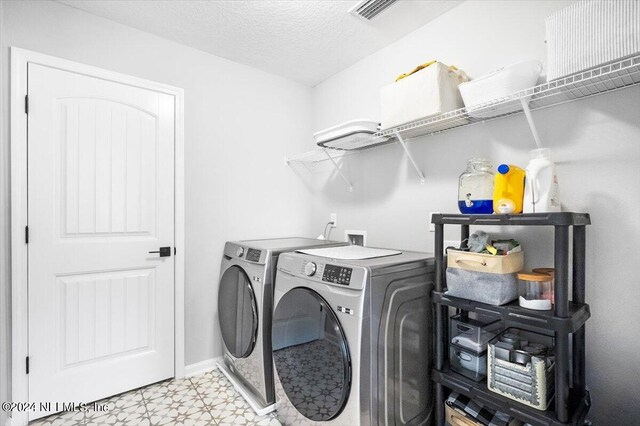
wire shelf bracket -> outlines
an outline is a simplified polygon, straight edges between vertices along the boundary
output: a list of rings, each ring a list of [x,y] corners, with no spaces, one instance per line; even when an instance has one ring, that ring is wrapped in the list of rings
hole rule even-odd
[[[425,184],[426,179],[423,173],[418,166],[407,146],[402,136],[396,129],[394,132],[396,138],[402,147],[420,179],[421,184]]]
[[[353,186],[347,177],[344,175],[339,166],[333,157],[329,154],[328,149],[324,149],[324,152],[330,161],[333,165],[335,169],[338,174],[346,184],[349,192],[353,192]]]
[[[526,118],[531,131],[535,142],[538,149],[542,147],[542,144],[534,122],[531,113],[528,102],[528,99],[522,97],[520,100],[524,114]]]

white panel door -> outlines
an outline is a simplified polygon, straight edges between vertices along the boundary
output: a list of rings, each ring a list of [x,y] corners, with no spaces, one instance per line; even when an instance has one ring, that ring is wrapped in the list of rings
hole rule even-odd
[[[28,134],[29,316],[29,401],[89,402],[174,376],[174,96],[36,64],[28,64]],[[163,247],[172,247],[170,258],[149,253]],[[48,412],[30,416],[39,417]]]

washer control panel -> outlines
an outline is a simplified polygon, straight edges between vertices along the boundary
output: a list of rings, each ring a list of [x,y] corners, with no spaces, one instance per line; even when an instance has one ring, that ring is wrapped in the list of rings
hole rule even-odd
[[[336,284],[345,285],[349,286],[350,282],[352,273],[352,268],[327,264],[326,264],[323,271],[322,280],[328,282]]]
[[[254,262],[258,262],[260,261],[261,251],[256,249],[250,248],[249,248],[246,255],[245,259],[248,261]]]

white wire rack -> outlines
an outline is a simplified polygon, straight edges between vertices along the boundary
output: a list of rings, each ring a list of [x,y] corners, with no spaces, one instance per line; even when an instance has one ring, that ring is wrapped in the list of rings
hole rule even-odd
[[[532,131],[537,144],[540,143],[530,111],[546,108],[622,89],[640,83],[640,54],[632,57],[611,63],[514,93],[508,96],[415,121],[393,128],[383,130],[375,134],[354,141],[350,148],[343,150],[331,149],[331,156],[335,157],[345,153],[370,148],[391,142],[399,142],[402,146],[423,182],[424,176],[417,166],[405,144],[405,140],[418,137],[432,135],[456,128],[497,119],[524,112]],[[323,154],[316,150],[291,157],[289,161],[316,162],[329,160],[327,153]]]

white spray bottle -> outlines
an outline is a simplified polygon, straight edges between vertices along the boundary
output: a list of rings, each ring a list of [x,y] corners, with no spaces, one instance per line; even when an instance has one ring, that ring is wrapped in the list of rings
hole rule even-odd
[[[558,183],[555,164],[551,161],[550,148],[541,148],[531,151],[531,159],[526,168],[525,187],[523,209],[523,213],[561,212],[561,208]]]

